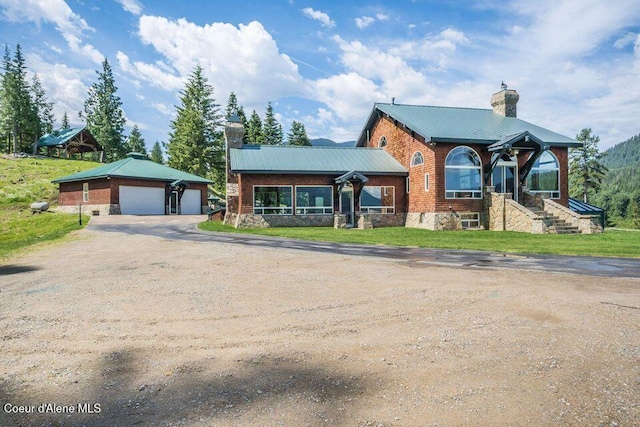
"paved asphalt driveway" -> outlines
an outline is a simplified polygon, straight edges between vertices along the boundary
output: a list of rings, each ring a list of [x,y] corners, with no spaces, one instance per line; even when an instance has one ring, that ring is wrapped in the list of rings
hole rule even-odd
[[[319,242],[264,236],[224,233],[205,232],[197,229],[197,224],[207,218],[203,216],[136,216],[119,215],[92,217],[88,226],[89,230],[118,233],[150,235],[167,239],[194,241],[204,243],[224,243],[273,248],[283,248],[358,256],[376,257],[395,259],[417,268],[433,265],[466,268],[502,268],[578,274],[608,277],[623,277],[640,278],[640,259],[551,255],[519,255],[477,251],[365,245]]]

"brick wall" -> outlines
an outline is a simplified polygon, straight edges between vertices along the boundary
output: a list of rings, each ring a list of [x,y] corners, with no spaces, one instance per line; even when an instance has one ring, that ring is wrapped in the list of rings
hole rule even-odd
[[[339,203],[335,194],[336,188],[334,180],[338,175],[305,175],[283,174],[241,174],[239,180],[240,188],[239,201],[241,214],[253,214],[253,188],[255,185],[264,186],[282,186],[329,185],[333,186],[334,200],[334,210],[337,210]],[[401,176],[394,176],[366,175],[369,179],[366,185],[371,186],[395,186],[395,209],[397,213],[401,213],[405,212],[406,205],[405,182],[405,177]]]

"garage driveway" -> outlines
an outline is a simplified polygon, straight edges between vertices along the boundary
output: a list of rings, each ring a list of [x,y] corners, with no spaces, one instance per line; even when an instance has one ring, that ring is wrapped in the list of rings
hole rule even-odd
[[[554,255],[506,254],[492,252],[404,247],[362,245],[307,241],[267,236],[207,232],[197,229],[197,224],[207,219],[205,215],[163,216],[143,216],[114,215],[92,217],[87,229],[104,232],[146,235],[176,240],[184,240],[205,243],[226,243],[271,248],[283,248],[307,251],[392,259],[418,267],[433,265],[476,269],[499,268],[540,271],[610,277],[623,277],[640,278],[640,259]],[[359,232],[356,230],[345,230],[345,232]]]

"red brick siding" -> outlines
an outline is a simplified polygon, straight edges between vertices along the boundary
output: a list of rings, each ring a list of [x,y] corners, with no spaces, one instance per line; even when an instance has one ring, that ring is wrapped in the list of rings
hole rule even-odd
[[[417,134],[411,135],[410,130],[386,116],[382,116],[376,123],[370,133],[369,147],[379,147],[379,143],[382,137],[386,138],[387,144],[384,149],[409,170],[410,192],[408,199],[408,212],[433,212],[453,210],[461,212],[469,211],[478,212],[483,209],[482,199],[445,199],[445,162],[447,154],[458,145],[465,145],[475,150],[481,158],[482,164],[486,166],[490,161],[492,154],[486,151],[486,146],[470,144],[440,143],[433,146],[425,142],[423,138]],[[568,152],[566,148],[552,148],[553,153],[557,156],[560,166],[560,188],[561,198],[558,202],[568,207]],[[413,154],[418,151],[422,153],[424,160],[424,165],[411,167],[411,161]],[[425,191],[424,182],[424,174],[429,173],[429,191]],[[527,154],[518,156],[520,166],[525,165]]]
[[[336,187],[334,181],[337,175],[305,175],[283,174],[241,174],[239,177],[240,192],[239,201],[241,208],[240,214],[253,214],[253,186],[293,186],[318,185],[331,185],[334,189],[334,209],[337,208],[338,201],[335,196]],[[395,186],[395,207],[396,213],[404,213],[406,204],[405,183],[405,177],[401,176],[378,176],[366,175],[369,179],[366,185],[373,186]]]
[[[121,178],[113,178],[109,179],[103,178],[104,179],[88,180],[89,186],[89,202],[82,202],[82,182],[60,183],[59,205],[94,204],[119,204],[119,185],[161,188],[165,188],[166,183],[161,181],[155,181],[139,179]],[[201,206],[207,206],[207,185],[192,183],[187,189],[192,189],[201,190]]]

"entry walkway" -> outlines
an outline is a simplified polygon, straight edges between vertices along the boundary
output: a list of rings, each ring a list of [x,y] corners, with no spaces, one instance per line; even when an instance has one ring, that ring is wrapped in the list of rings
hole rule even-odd
[[[505,254],[492,252],[369,245],[332,243],[243,234],[208,232],[197,229],[197,224],[206,220],[206,216],[114,216],[92,217],[87,229],[94,231],[149,235],[167,239],[191,241],[205,243],[221,243],[245,245],[272,249],[277,248],[330,253],[357,256],[393,259],[404,262],[411,267],[441,266],[465,268],[493,268],[540,271],[610,277],[621,277],[640,278],[640,259],[575,256]]]

